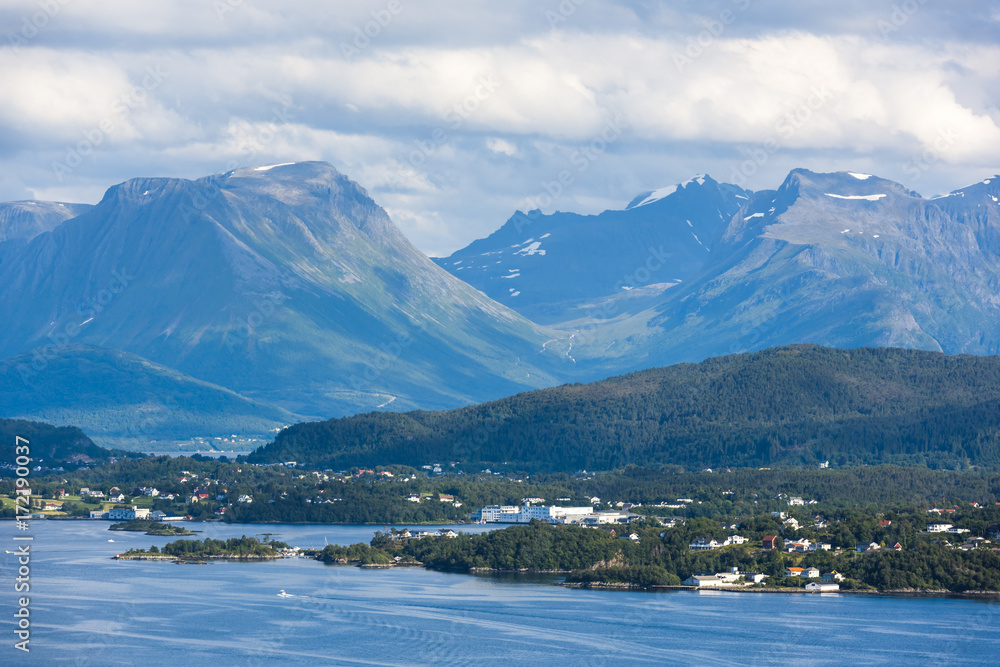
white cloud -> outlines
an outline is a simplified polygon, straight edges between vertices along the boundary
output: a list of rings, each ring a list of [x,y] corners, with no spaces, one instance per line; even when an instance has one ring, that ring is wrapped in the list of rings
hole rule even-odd
[[[305,159],[326,159],[369,189],[420,248],[442,253],[488,233],[566,168],[575,176],[553,207],[584,212],[705,171],[725,180],[746,155],[770,140],[778,145],[747,185],[772,188],[793,167],[863,170],[939,192],[1000,171],[1000,48],[990,36],[989,19],[971,3],[959,11],[939,11],[927,5],[887,38],[876,27],[885,13],[858,0],[810,9],[784,0],[755,1],[682,68],[674,60],[729,2],[647,7],[633,2],[584,3],[553,30],[538,2],[468,3],[459,11],[439,0],[405,8],[350,60],[340,48],[385,2],[350,3],[335,9],[306,1],[242,3],[220,16],[210,3],[187,1],[155,5],[74,0],[19,49],[0,46],[0,87],[9,92],[0,110],[0,197],[48,196],[97,198],[102,188],[133,176],[153,174],[195,177],[241,165]],[[70,173],[58,179],[51,166],[109,117],[116,128]],[[618,115],[626,129],[580,169],[572,160]],[[147,67],[160,67],[168,76],[120,117],[115,105],[142,83]],[[953,140],[917,178],[903,166],[940,143],[943,131]],[[7,25],[20,25],[20,11],[0,7]]]

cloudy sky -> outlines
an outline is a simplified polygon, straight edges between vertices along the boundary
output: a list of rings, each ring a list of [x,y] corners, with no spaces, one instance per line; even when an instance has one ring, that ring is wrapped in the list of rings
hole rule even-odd
[[[635,194],[704,173],[754,189],[774,188],[792,168],[865,171],[896,180],[929,197],[1000,173],[1000,3],[975,0],[928,0],[805,2],[799,0],[637,1],[560,0],[446,1],[175,0],[167,3],[71,0],[0,1],[0,16],[8,32],[0,47],[0,198],[97,202],[108,186],[134,176],[198,177],[239,166],[324,159],[367,188],[417,246],[429,254],[446,254],[499,227],[516,208],[592,212],[623,207]]]

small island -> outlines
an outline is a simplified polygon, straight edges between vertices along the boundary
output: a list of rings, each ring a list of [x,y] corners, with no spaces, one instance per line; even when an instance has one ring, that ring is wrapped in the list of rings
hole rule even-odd
[[[243,536],[224,540],[216,540],[208,537],[203,540],[179,540],[168,543],[161,549],[154,545],[147,549],[132,549],[124,553],[116,555],[113,559],[122,560],[162,560],[178,562],[217,560],[271,560],[292,555],[298,551],[281,541],[261,541],[255,538]]]
[[[182,527],[152,520],[144,519],[135,519],[127,521],[113,524],[108,529],[112,531],[125,531],[144,532],[148,535],[159,536],[187,536],[196,534],[194,532]]]

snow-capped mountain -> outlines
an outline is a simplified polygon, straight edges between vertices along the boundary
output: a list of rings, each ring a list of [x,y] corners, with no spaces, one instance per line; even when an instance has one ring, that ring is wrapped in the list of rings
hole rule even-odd
[[[637,195],[623,210],[610,210],[594,216],[560,212],[546,215],[539,211],[517,212],[497,231],[446,258],[434,259],[439,265],[496,300],[537,321],[545,323],[567,321],[583,316],[591,301],[640,288],[660,292],[689,279],[705,264],[730,220],[752,194],[733,185],[721,184],[707,176],[698,176],[684,183]]]
[[[640,312],[598,328],[591,336],[590,358],[603,364],[638,368],[793,343],[815,343],[835,347],[894,346],[976,354],[1000,354],[1000,178],[988,179],[941,198],[926,199],[899,184],[870,175],[850,172],[821,174],[795,169],[777,190],[757,192],[731,220],[714,249],[712,258],[692,279],[667,292]],[[577,339],[576,358],[583,363],[588,349]],[[610,359],[617,349],[618,361]]]

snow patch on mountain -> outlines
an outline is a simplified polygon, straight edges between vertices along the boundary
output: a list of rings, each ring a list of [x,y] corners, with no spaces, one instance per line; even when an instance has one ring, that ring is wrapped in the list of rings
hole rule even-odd
[[[525,256],[529,256],[537,254],[545,256],[546,252],[544,249],[540,249],[541,243],[540,241],[533,241],[527,246],[515,252],[515,254],[520,254]]]
[[[870,174],[866,174],[853,172],[846,172],[851,176],[859,180],[866,180],[872,177]]]
[[[839,199],[850,200],[859,200],[876,201],[887,196],[886,194],[858,195],[850,195],[848,196],[828,193],[824,193],[828,196]]]
[[[277,167],[286,166],[292,165],[297,163],[291,162],[287,163],[283,163],[263,166],[254,168],[254,171],[261,172],[270,170]]]

